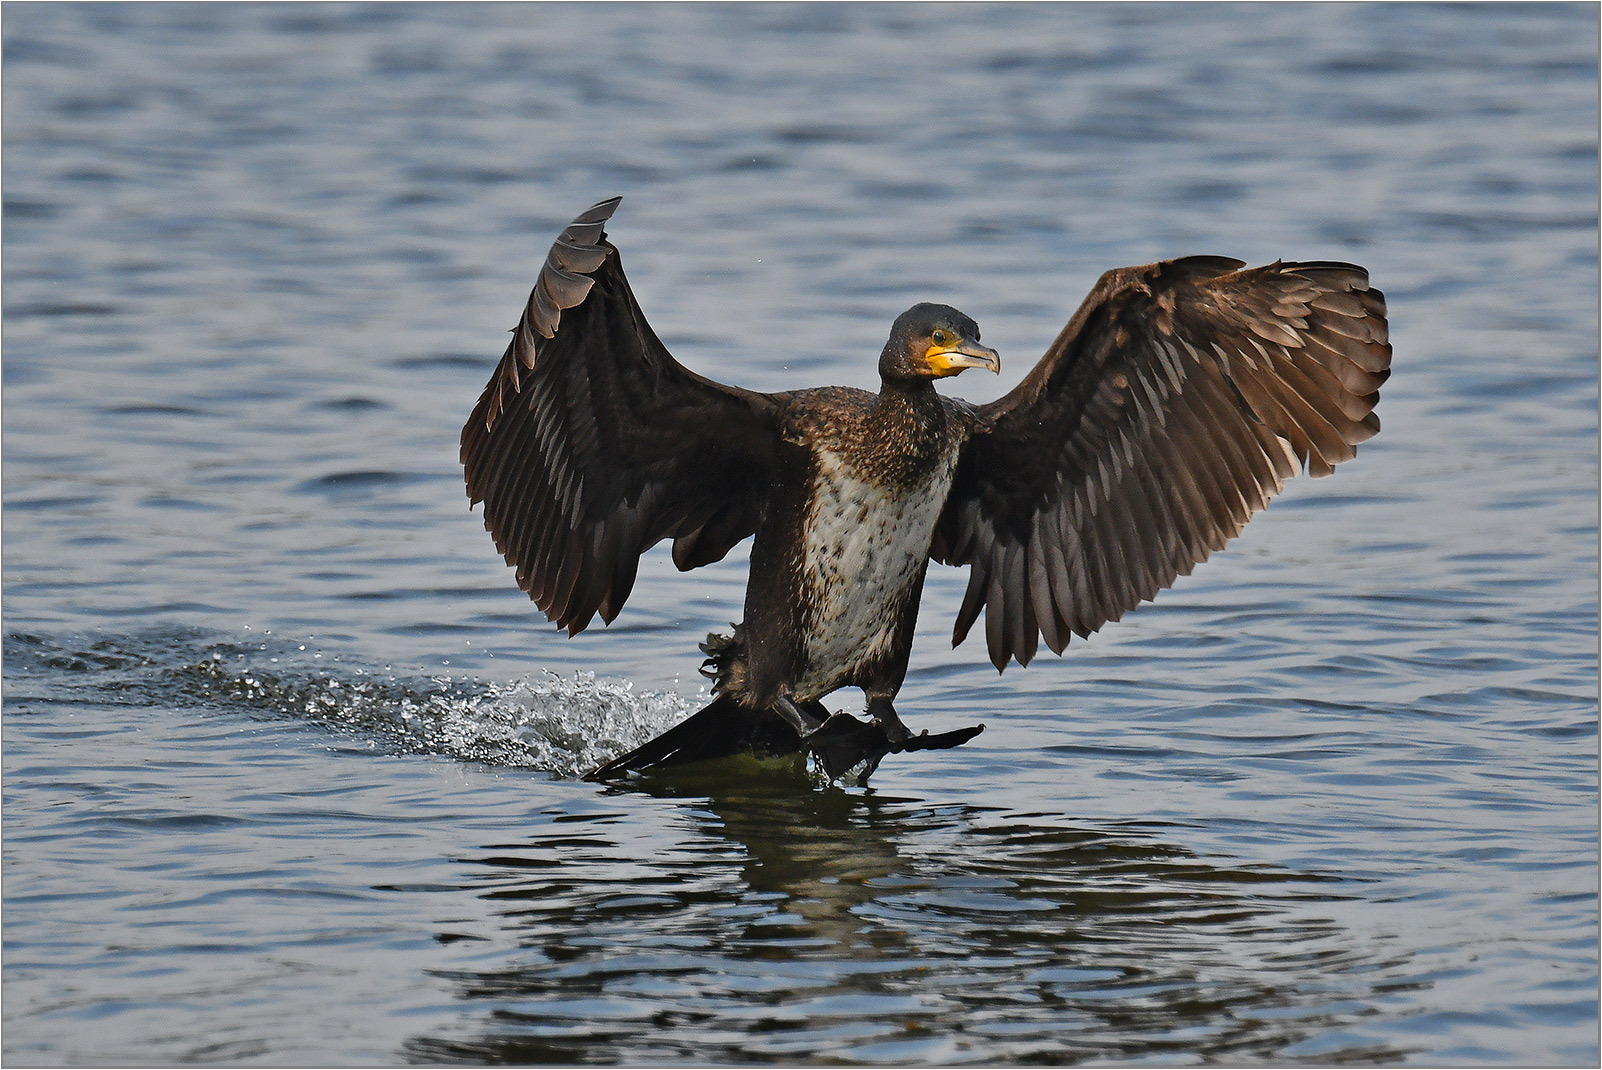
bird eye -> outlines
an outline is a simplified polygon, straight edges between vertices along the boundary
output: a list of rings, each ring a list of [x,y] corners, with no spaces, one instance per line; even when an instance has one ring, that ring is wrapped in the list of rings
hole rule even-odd
[[[947,332],[941,329],[936,329],[932,335],[932,341],[938,344],[945,344],[948,340]]]

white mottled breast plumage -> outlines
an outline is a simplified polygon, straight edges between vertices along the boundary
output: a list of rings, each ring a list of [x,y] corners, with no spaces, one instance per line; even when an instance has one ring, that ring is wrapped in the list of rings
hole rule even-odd
[[[865,475],[843,454],[820,449],[817,472],[806,523],[802,570],[809,610],[805,650],[807,667],[795,690],[803,697],[826,693],[849,682],[857,667],[879,660],[893,641],[906,598],[916,595],[927,562],[934,529],[952,484],[958,455],[958,444],[951,441],[920,482],[891,490]]]

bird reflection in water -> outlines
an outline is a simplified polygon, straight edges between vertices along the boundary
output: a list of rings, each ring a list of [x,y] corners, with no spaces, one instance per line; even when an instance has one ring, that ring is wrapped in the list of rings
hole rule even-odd
[[[1345,896],[1341,879],[1199,857],[1163,839],[1179,829],[1152,823],[1081,829],[1044,815],[816,787],[801,764],[738,760],[704,776],[691,769],[610,790],[655,795],[665,806],[642,829],[641,812],[566,813],[525,842],[487,847],[472,887],[489,899],[524,951],[495,969],[450,974],[469,1017],[456,1037],[417,1037],[405,1046],[412,1057],[493,1062],[765,1062],[827,1059],[929,1063],[1198,1057],[1212,1060],[1316,1057],[1318,1061],[1394,1061],[1406,1053],[1364,1042],[1361,1024],[1402,975],[1403,962],[1384,960],[1331,916]]]

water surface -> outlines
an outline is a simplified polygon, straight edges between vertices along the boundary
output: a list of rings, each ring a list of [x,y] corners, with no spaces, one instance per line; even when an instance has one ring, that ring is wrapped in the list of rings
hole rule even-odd
[[[4,1055],[15,1063],[860,1062],[1593,1063],[1597,1062],[1597,15],[1594,6],[390,7],[7,5],[4,12]],[[932,572],[902,711],[915,727],[990,726],[963,749],[888,760],[868,788],[823,788],[792,763],[598,788],[573,774],[683,716],[704,697],[695,641],[740,615],[745,556],[684,576],[654,550],[619,622],[570,640],[539,621],[462,496],[455,442],[555,231],[585,205],[623,193],[612,229],[646,313],[671,350],[700,373],[759,389],[874,382],[874,359],[893,316],[918,299],[951,302],[978,319],[1007,373],[951,392],[986,401],[1016,383],[1104,269],[1187,253],[1360,261],[1389,296],[1396,361],[1378,437],[1328,481],[1298,480],[1242,537],[1172,591],[1058,658],[996,676],[979,643],[948,648],[964,574]]]

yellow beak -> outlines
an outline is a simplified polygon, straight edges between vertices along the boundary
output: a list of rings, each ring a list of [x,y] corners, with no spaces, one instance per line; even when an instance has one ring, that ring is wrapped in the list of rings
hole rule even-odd
[[[972,339],[965,338],[954,345],[944,346],[931,346],[926,353],[926,362],[937,376],[943,377],[957,374],[968,368],[986,368],[999,374],[1001,361],[996,351],[984,346]]]

